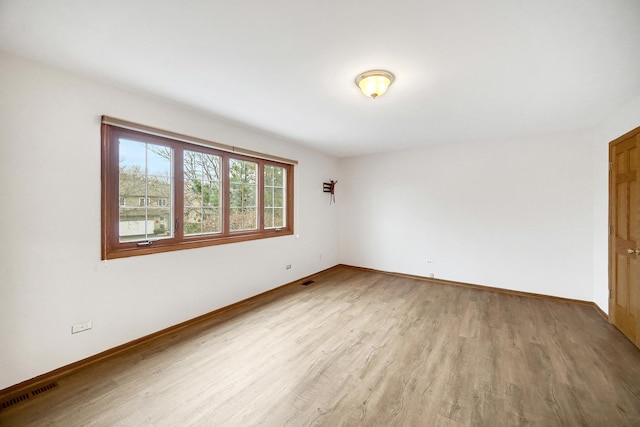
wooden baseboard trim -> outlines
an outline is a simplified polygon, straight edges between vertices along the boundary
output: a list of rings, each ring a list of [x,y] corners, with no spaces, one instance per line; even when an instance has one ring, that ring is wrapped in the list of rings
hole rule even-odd
[[[592,306],[603,315],[606,320],[607,316],[595,303],[589,301],[566,298],[542,294],[519,291],[502,288],[492,287],[448,280],[408,274],[378,270],[362,267],[341,264],[338,266],[366,271],[419,280],[448,285],[463,287],[500,293],[519,296],[535,298],[558,301],[578,304]]]
[[[338,267],[337,265],[285,284],[224,307],[220,308],[183,322],[112,348],[78,361],[14,385],[4,389],[0,390],[0,402],[6,401],[29,390],[38,388],[44,384],[54,382],[63,377],[101,361],[112,358],[124,352],[150,344],[171,334],[177,333],[185,329],[223,314],[257,302],[262,299],[289,287],[294,286]]]
[[[593,304],[592,302],[593,307],[596,311],[605,321],[609,322],[609,318],[608,314],[603,311],[594,301]]]

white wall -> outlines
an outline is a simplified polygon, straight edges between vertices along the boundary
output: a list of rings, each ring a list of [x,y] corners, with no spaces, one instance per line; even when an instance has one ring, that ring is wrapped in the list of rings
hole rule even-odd
[[[593,231],[594,239],[594,302],[603,310],[608,313],[608,182],[609,142],[640,126],[640,94],[621,107],[604,120],[594,130],[594,227]]]
[[[338,160],[309,149],[148,97],[82,78],[0,52],[0,307],[0,389],[4,388],[132,340],[254,295],[337,264],[337,209],[328,205],[327,195],[322,193],[322,182],[337,175]],[[296,232],[300,237],[291,236],[109,261],[106,266],[100,260],[100,118],[104,114],[228,144],[300,160],[296,170]],[[93,330],[71,336],[71,324],[93,320]],[[285,271],[285,264],[293,264],[293,269]]]
[[[593,145],[591,131],[580,131],[514,140],[429,147],[410,151],[341,160],[341,173],[337,197],[341,210],[340,233],[340,261],[346,264],[424,276],[434,272],[436,278],[591,301],[593,296]],[[426,259],[434,261],[427,266]]]

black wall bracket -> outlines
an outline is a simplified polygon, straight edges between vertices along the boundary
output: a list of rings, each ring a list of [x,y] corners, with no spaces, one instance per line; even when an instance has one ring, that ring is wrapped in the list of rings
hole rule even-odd
[[[331,194],[330,203],[335,203],[335,185],[339,181],[335,181],[331,180],[330,182],[324,182],[323,185],[323,192]]]

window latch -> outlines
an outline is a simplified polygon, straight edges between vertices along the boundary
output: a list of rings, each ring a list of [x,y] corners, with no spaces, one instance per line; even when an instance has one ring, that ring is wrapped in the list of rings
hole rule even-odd
[[[152,241],[147,240],[147,241],[142,242],[138,242],[137,245],[138,246],[147,246],[152,244],[154,242]]]

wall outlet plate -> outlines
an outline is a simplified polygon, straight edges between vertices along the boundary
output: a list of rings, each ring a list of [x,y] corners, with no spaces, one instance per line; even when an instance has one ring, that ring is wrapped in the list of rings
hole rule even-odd
[[[73,325],[71,333],[74,334],[88,330],[92,329],[92,321],[89,321],[85,322]]]

